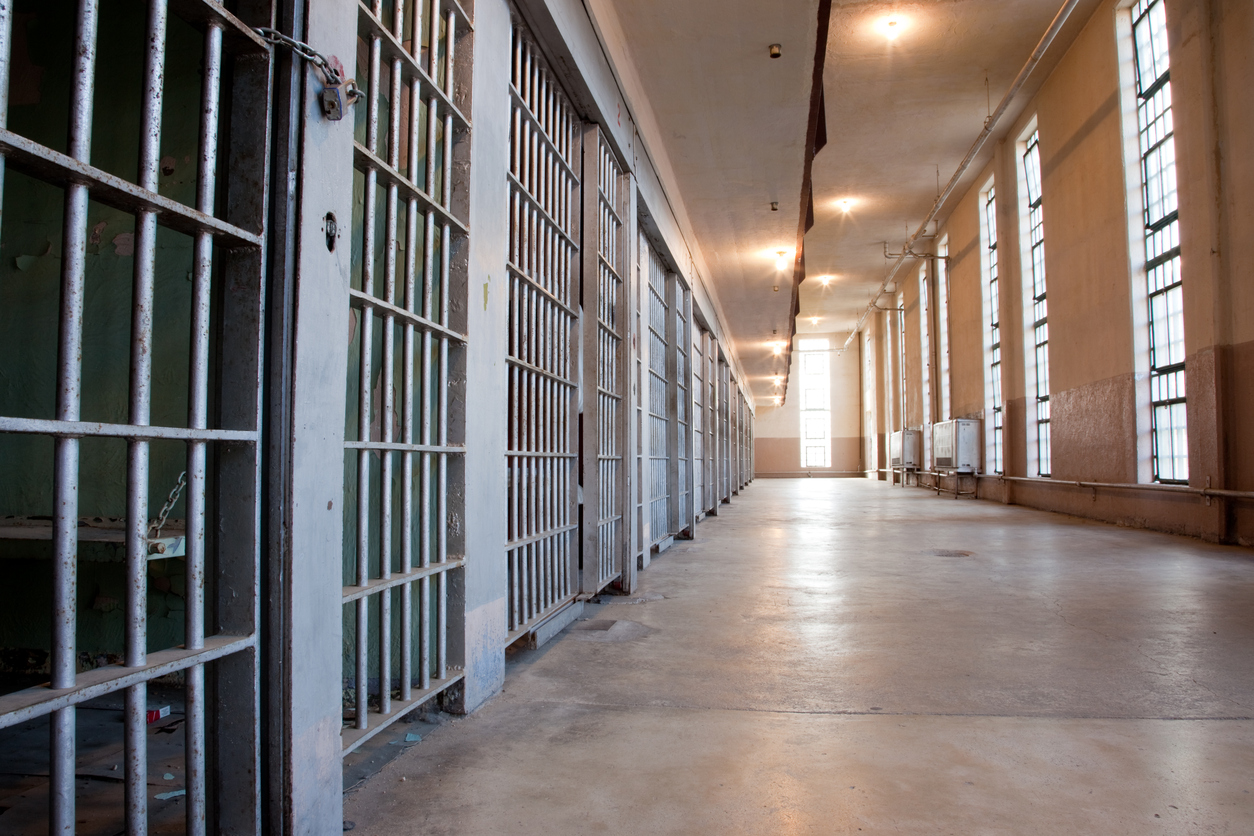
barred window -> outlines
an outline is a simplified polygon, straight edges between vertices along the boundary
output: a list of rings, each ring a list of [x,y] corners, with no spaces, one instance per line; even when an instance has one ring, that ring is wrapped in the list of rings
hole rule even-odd
[[[983,213],[986,255],[987,317],[987,326],[989,330],[989,392],[991,443],[989,470],[994,473],[1004,473],[1003,454],[1004,447],[1003,432],[1003,409],[1001,387],[1001,343],[999,319],[999,285],[995,186],[990,185],[984,200]]]
[[[1154,480],[1167,483],[1187,483],[1188,477],[1184,333],[1173,121],[1165,12],[1162,0],[1139,0],[1132,10],[1146,254],[1146,276],[1148,287],[1152,455]]]
[[[1049,383],[1048,324],[1042,197],[1042,181],[1038,131],[1034,130],[1027,141],[1023,157],[1024,174],[1027,187],[1028,205],[1028,225],[1027,230],[1030,258],[1032,301],[1032,339],[1034,354],[1037,463],[1039,476],[1049,476],[1051,469]]]

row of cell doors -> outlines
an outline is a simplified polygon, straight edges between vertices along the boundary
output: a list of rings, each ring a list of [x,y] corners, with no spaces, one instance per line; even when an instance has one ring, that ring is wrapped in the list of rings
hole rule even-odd
[[[524,634],[582,595],[593,595],[611,584],[630,591],[637,571],[673,537],[692,537],[695,523],[741,486],[736,477],[740,443],[729,436],[745,423],[744,404],[719,345],[694,309],[692,291],[642,224],[632,175],[600,127],[581,119],[523,22],[515,17],[511,61],[510,229],[509,422],[507,463],[509,534],[507,549],[510,639]]]
[[[240,4],[240,17],[209,0],[108,7],[82,0],[21,13],[0,5],[0,165],[6,259],[0,275],[0,462],[0,543],[10,623],[50,625],[49,635],[0,636],[0,644],[47,644],[26,685],[0,692],[0,730],[28,726],[48,740],[46,809],[50,832],[73,833],[79,810],[114,810],[124,831],[285,832],[336,815],[338,772],[328,764],[463,680],[466,564],[472,559],[506,562],[507,644],[577,599],[615,584],[629,592],[652,554],[695,528],[748,481],[751,412],[701,304],[648,224],[620,149],[576,111],[522,23],[515,19],[509,63],[508,229],[506,343],[506,508],[467,507],[467,391],[488,386],[468,370],[470,114],[472,19],[457,0],[345,4],[300,4]],[[322,99],[326,80],[264,30],[275,25],[354,61],[359,97],[340,118]],[[466,528],[483,514],[502,514],[508,526],[504,553],[467,555]],[[46,74],[44,98],[9,94],[9,50],[16,44]],[[82,771],[120,735],[120,767],[98,781]],[[154,758],[183,794],[152,796]],[[102,732],[92,710],[106,703],[122,720]]]

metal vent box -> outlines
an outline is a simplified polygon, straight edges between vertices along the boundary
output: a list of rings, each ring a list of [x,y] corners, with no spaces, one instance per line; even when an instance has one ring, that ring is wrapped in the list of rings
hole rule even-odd
[[[890,440],[890,467],[895,468],[919,469],[920,465],[921,433],[916,430],[904,430],[891,433]]]
[[[980,471],[981,449],[981,421],[973,419],[955,419],[934,424],[932,428],[932,444],[934,469],[973,474]]]

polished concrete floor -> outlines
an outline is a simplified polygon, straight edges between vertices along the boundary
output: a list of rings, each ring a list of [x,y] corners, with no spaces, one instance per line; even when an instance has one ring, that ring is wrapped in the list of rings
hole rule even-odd
[[[587,610],[586,616],[547,646],[512,658],[504,693],[477,712],[428,734],[346,797],[346,816],[360,832],[382,834],[1254,834],[1254,552],[1023,509],[852,480],[758,480],[698,529],[697,541],[676,544],[642,573],[639,594]]]

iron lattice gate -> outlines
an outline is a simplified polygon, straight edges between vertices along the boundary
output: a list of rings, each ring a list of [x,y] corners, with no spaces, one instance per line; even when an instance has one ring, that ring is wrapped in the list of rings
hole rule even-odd
[[[268,47],[249,27],[269,24],[269,9],[250,7],[265,19],[239,20],[216,3],[187,0],[173,14],[161,0],[104,14],[93,0],[14,15],[12,2],[0,6],[0,150],[7,169],[5,251],[30,253],[29,231],[60,240],[26,268],[21,297],[3,295],[0,341],[6,384],[0,399],[0,461],[24,478],[4,480],[3,511],[24,516],[6,521],[0,539],[29,541],[23,557],[49,569],[51,600],[47,610],[50,683],[0,696],[0,726],[49,721],[49,831],[74,833],[78,795],[90,782],[76,780],[79,742],[95,734],[78,726],[77,706],[122,695],[122,793],[91,802],[106,811],[119,804],[117,828],[140,834],[149,828],[149,749],[155,727],[182,731],[181,761],[186,833],[253,831],[259,818],[258,587],[262,312],[271,76]],[[43,101],[10,93],[10,53],[18,42],[50,78]],[[179,714],[149,725],[149,690],[174,683],[183,686]],[[110,82],[121,74],[140,80],[142,99]],[[26,336],[44,316],[58,325]],[[106,625],[119,634],[120,646],[107,647]],[[118,600],[91,588],[117,590]]]
[[[705,461],[706,482],[707,488],[704,503],[704,507],[707,512],[717,514],[719,502],[719,486],[718,449],[722,437],[718,409],[718,394],[719,390],[718,377],[718,357],[719,349],[717,341],[710,335],[706,342],[706,362],[705,369],[707,400],[706,407],[708,434]]]
[[[465,514],[460,462],[464,449],[459,416],[450,413],[450,399],[462,402],[460,383],[449,375],[465,348],[464,307],[452,303],[466,296],[466,223],[454,214],[454,206],[466,207],[465,183],[454,183],[453,166],[469,136],[469,124],[456,100],[461,73],[469,74],[469,60],[458,58],[458,39],[470,34],[470,22],[457,2],[384,5],[377,0],[370,6],[358,5],[359,67],[364,97],[355,107],[353,253],[349,298],[348,398],[345,418],[344,531],[344,679],[353,723],[342,734],[345,752],[350,751],[417,705],[462,678],[448,665],[449,578],[464,565],[461,520]]]
[[[625,571],[624,558],[629,540],[627,508],[628,499],[626,463],[627,410],[623,389],[628,372],[624,343],[628,321],[626,277],[630,182],[598,127],[590,124],[584,136],[584,183],[598,187],[584,196],[584,264],[582,289],[584,386],[583,407],[583,464],[584,530],[581,590],[592,594],[599,591]]]
[[[670,472],[674,503],[670,531],[676,533],[691,532],[691,441],[690,437],[691,389],[690,348],[691,294],[675,274],[668,278],[671,286],[671,304],[668,340],[673,360],[668,363],[671,368],[671,391],[674,401],[672,432],[673,444],[669,445],[674,452],[674,464]]]
[[[511,88],[512,105],[510,191],[509,412],[507,471],[509,499],[507,556],[509,592],[508,628],[512,639],[573,598],[576,582],[576,423],[573,418],[577,392],[575,360],[578,321],[580,157],[582,148],[582,125],[519,18],[514,17]]]
[[[691,360],[692,374],[692,405],[693,517],[698,520],[706,511],[705,500],[706,485],[705,480],[705,452],[707,444],[705,406],[705,345],[708,333],[698,325],[693,327],[692,356]]]
[[[731,471],[732,455],[732,447],[731,434],[733,427],[730,405],[730,377],[729,368],[725,362],[720,359],[718,369],[719,400],[718,404],[720,425],[719,464],[720,477],[719,484],[719,501],[730,500],[732,492],[732,475]]]
[[[647,265],[642,258],[642,269],[647,271],[648,303],[648,419],[649,493],[650,545],[656,544],[672,532],[670,516],[671,488],[669,449],[669,386],[667,372],[668,343],[667,339],[668,309],[666,294],[667,272],[659,254],[642,236],[641,253],[647,253]]]

